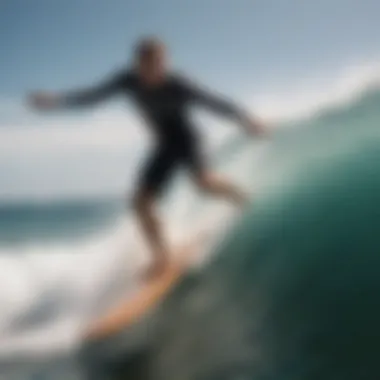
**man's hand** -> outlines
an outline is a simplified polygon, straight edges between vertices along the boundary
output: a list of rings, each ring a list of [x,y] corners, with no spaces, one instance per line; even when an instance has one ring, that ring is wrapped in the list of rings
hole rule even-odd
[[[42,92],[34,92],[29,95],[27,100],[29,105],[38,110],[46,111],[51,110],[57,109],[58,108],[62,105],[62,101],[60,96],[53,94]]]

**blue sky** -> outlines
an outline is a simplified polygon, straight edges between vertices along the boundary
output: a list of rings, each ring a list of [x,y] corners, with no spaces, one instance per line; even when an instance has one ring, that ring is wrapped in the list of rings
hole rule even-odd
[[[195,74],[227,89],[251,85],[253,90],[257,84],[264,86],[268,81],[277,80],[283,81],[322,68],[340,65],[347,60],[360,56],[370,56],[376,52],[378,42],[380,3],[375,0],[194,0],[189,1],[167,0],[142,0],[136,1],[114,0],[1,0],[0,5],[0,43],[5,54],[1,54],[0,90],[2,96],[22,96],[26,89],[42,87],[65,88],[85,83],[107,72],[129,58],[130,48],[138,36],[148,33],[158,33],[169,43],[177,66],[189,68]]]
[[[364,63],[377,62],[380,51],[378,43],[380,4],[377,0],[164,0],[0,0],[0,44],[2,51],[0,58],[0,127],[3,141],[12,143],[0,156],[0,175],[7,183],[0,197],[57,194],[86,192],[95,187],[101,192],[119,192],[125,182],[123,166],[128,157],[125,145],[137,132],[122,131],[123,125],[133,124],[136,120],[129,114],[105,109],[84,115],[57,116],[45,118],[31,113],[22,106],[23,96],[31,89],[66,89],[90,84],[128,61],[133,44],[137,37],[146,34],[158,34],[169,44],[175,66],[190,72],[192,76],[250,105],[262,94],[288,93],[295,83],[304,90],[308,83],[330,82],[345,68]],[[91,173],[94,159],[101,170],[102,185],[98,183],[99,173]],[[65,179],[57,182],[56,173],[58,169]],[[42,177],[46,185],[41,186]]]

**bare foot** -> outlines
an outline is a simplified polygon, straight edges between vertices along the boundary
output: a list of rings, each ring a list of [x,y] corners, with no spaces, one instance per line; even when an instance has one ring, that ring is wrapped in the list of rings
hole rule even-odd
[[[192,260],[196,255],[203,244],[207,242],[207,241],[210,236],[211,231],[204,230],[199,233],[195,240],[187,243],[177,249],[177,253],[179,257],[176,259],[171,259],[171,255],[167,254],[164,256],[162,255],[160,259],[155,259],[143,273],[142,276],[144,280],[151,280],[157,278],[171,266],[173,265],[178,266],[182,268],[181,270],[185,270],[190,264]]]
[[[155,278],[160,276],[163,273],[170,263],[169,260],[165,259],[157,259],[159,260],[154,260],[149,266],[143,273],[143,276],[144,280],[151,280]]]

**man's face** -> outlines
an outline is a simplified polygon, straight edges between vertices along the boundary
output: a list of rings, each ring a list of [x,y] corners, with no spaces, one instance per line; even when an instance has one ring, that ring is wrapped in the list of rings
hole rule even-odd
[[[167,64],[166,53],[164,47],[160,46],[154,46],[140,53],[138,60],[138,68],[139,72],[143,79],[149,82],[153,82],[162,78],[165,74],[167,68]]]

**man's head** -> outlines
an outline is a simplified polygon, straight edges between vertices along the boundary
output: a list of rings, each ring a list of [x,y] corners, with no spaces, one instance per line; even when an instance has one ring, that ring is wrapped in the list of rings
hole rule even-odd
[[[148,82],[155,82],[159,80],[164,76],[167,69],[167,65],[166,48],[163,42],[157,38],[154,37],[142,38],[137,44],[135,51],[135,62],[136,68],[139,74],[142,78]]]

